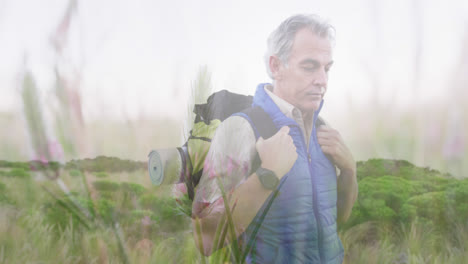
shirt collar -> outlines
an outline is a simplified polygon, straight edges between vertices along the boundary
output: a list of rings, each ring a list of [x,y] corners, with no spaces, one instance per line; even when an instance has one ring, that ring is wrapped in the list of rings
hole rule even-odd
[[[273,86],[269,84],[268,84],[264,86],[265,92],[269,95],[272,100],[278,107],[283,114],[288,117],[294,120],[297,120],[297,115],[299,114],[300,116],[300,111],[294,106],[278,96],[272,92],[273,88]]]

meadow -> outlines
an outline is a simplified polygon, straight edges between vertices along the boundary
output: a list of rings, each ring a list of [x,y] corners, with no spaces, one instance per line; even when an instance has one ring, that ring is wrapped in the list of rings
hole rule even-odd
[[[152,186],[146,171],[146,163],[101,156],[94,159],[75,160],[62,164],[51,162],[46,164],[38,161],[24,162],[0,162],[0,263],[231,263],[229,246],[208,258],[202,257],[195,246],[189,217],[172,195],[172,186]],[[468,258],[468,179],[457,179],[449,174],[426,168],[421,168],[402,160],[373,159],[358,163],[359,188],[360,192],[350,220],[338,230],[346,251],[345,263],[461,263]]]

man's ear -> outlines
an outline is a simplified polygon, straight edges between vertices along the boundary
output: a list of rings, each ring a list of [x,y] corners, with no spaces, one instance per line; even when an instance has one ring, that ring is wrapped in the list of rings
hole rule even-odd
[[[272,74],[272,78],[276,81],[280,80],[282,76],[281,65],[282,65],[280,60],[277,56],[273,55],[269,57],[269,64],[270,70]]]

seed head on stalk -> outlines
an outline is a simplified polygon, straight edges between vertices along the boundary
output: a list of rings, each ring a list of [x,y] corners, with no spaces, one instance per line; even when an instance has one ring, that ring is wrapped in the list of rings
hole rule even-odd
[[[194,108],[195,104],[200,104],[205,102],[211,93],[212,89],[211,78],[211,74],[206,65],[200,67],[196,78],[193,82],[191,86],[190,97],[187,106],[187,116],[185,120],[184,130],[184,136],[185,136],[184,140],[185,142],[190,134],[190,130],[192,130],[195,118]]]
[[[31,142],[33,153],[33,159],[39,161],[42,166],[47,166],[49,161],[53,158],[59,158],[52,155],[62,155],[61,147],[54,142],[50,141],[47,132],[44,117],[39,98],[37,86],[33,77],[30,71],[25,71],[22,80],[21,89],[21,93],[23,104],[23,109],[27,127]],[[46,171],[46,176],[50,178],[57,178],[57,172],[54,176],[48,171]]]

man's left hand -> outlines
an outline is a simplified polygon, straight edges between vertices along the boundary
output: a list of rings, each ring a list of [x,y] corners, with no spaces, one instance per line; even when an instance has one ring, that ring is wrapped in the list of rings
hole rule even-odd
[[[338,131],[332,128],[326,126],[322,126],[318,128],[317,133],[318,142],[320,145],[323,152],[331,158],[333,163],[339,168],[341,172],[352,173],[354,174],[356,171],[356,164],[352,155],[348,148],[345,144],[341,136]]]
[[[357,199],[358,191],[358,186],[356,176],[356,164],[350,151],[347,147],[338,131],[329,127],[321,126],[323,127],[318,128],[317,135],[318,141],[323,152],[330,157],[332,161],[340,170],[340,176],[337,182],[338,195],[337,206],[337,221],[340,223],[344,223],[350,217],[353,205]]]

